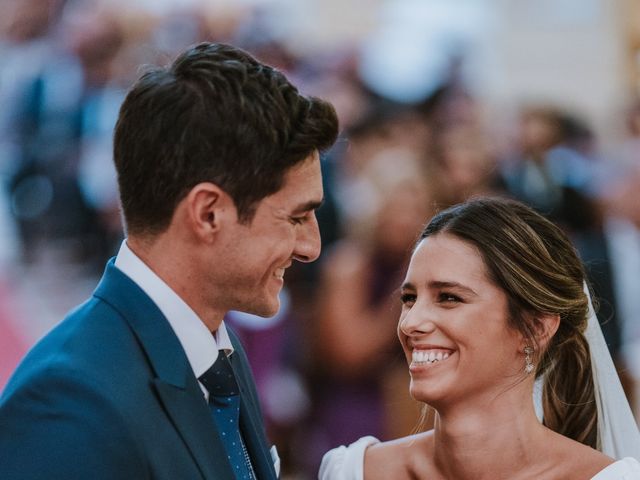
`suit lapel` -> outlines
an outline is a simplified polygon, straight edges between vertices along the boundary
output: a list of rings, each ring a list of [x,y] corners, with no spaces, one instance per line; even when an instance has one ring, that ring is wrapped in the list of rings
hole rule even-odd
[[[199,389],[196,395],[159,379],[155,379],[154,385],[163,404],[176,429],[189,449],[203,474],[206,479],[216,479],[235,480],[235,476],[227,459],[227,454],[213,424],[210,412]]]
[[[180,343],[168,322],[152,300],[127,276],[115,267],[112,259],[108,264],[105,273],[94,294],[117,310],[129,324],[139,341],[157,378],[153,379],[153,385],[170,419],[186,445],[205,479],[215,479],[234,480],[235,478],[222,443],[217,434],[210,412]]]
[[[243,395],[241,402],[240,426],[246,446],[251,458],[255,473],[258,479],[276,479],[273,463],[268,450],[263,442],[255,421]]]

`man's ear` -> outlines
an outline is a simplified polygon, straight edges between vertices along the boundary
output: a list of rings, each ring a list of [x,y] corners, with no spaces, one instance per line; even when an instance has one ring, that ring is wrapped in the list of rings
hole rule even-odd
[[[232,209],[233,203],[228,194],[215,184],[208,182],[202,182],[193,187],[185,197],[184,201],[186,212],[186,219],[195,235],[207,242],[211,242],[220,230],[221,226]]]

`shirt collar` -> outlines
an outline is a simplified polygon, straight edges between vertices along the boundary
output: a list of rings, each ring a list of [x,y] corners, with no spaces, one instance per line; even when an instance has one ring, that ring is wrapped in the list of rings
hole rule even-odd
[[[125,239],[122,243],[114,265],[132,280],[148,295],[168,321],[182,346],[196,378],[200,376],[210,368],[216,360],[220,349],[224,350],[230,356],[234,349],[230,340],[224,321],[212,335],[204,323],[182,298],[174,291],[128,247]]]

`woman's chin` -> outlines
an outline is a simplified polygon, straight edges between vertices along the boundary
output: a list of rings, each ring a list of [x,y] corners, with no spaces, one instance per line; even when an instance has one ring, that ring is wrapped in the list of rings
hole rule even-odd
[[[442,401],[444,397],[444,392],[440,389],[434,388],[433,386],[427,387],[417,384],[412,381],[410,385],[410,394],[413,399],[419,402],[434,406]]]

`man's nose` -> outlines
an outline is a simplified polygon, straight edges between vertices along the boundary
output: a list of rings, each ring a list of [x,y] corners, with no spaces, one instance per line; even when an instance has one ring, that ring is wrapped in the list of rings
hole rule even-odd
[[[299,228],[297,235],[295,248],[292,256],[298,261],[306,263],[314,261],[319,257],[321,249],[321,241],[318,223],[314,213],[311,218]]]

